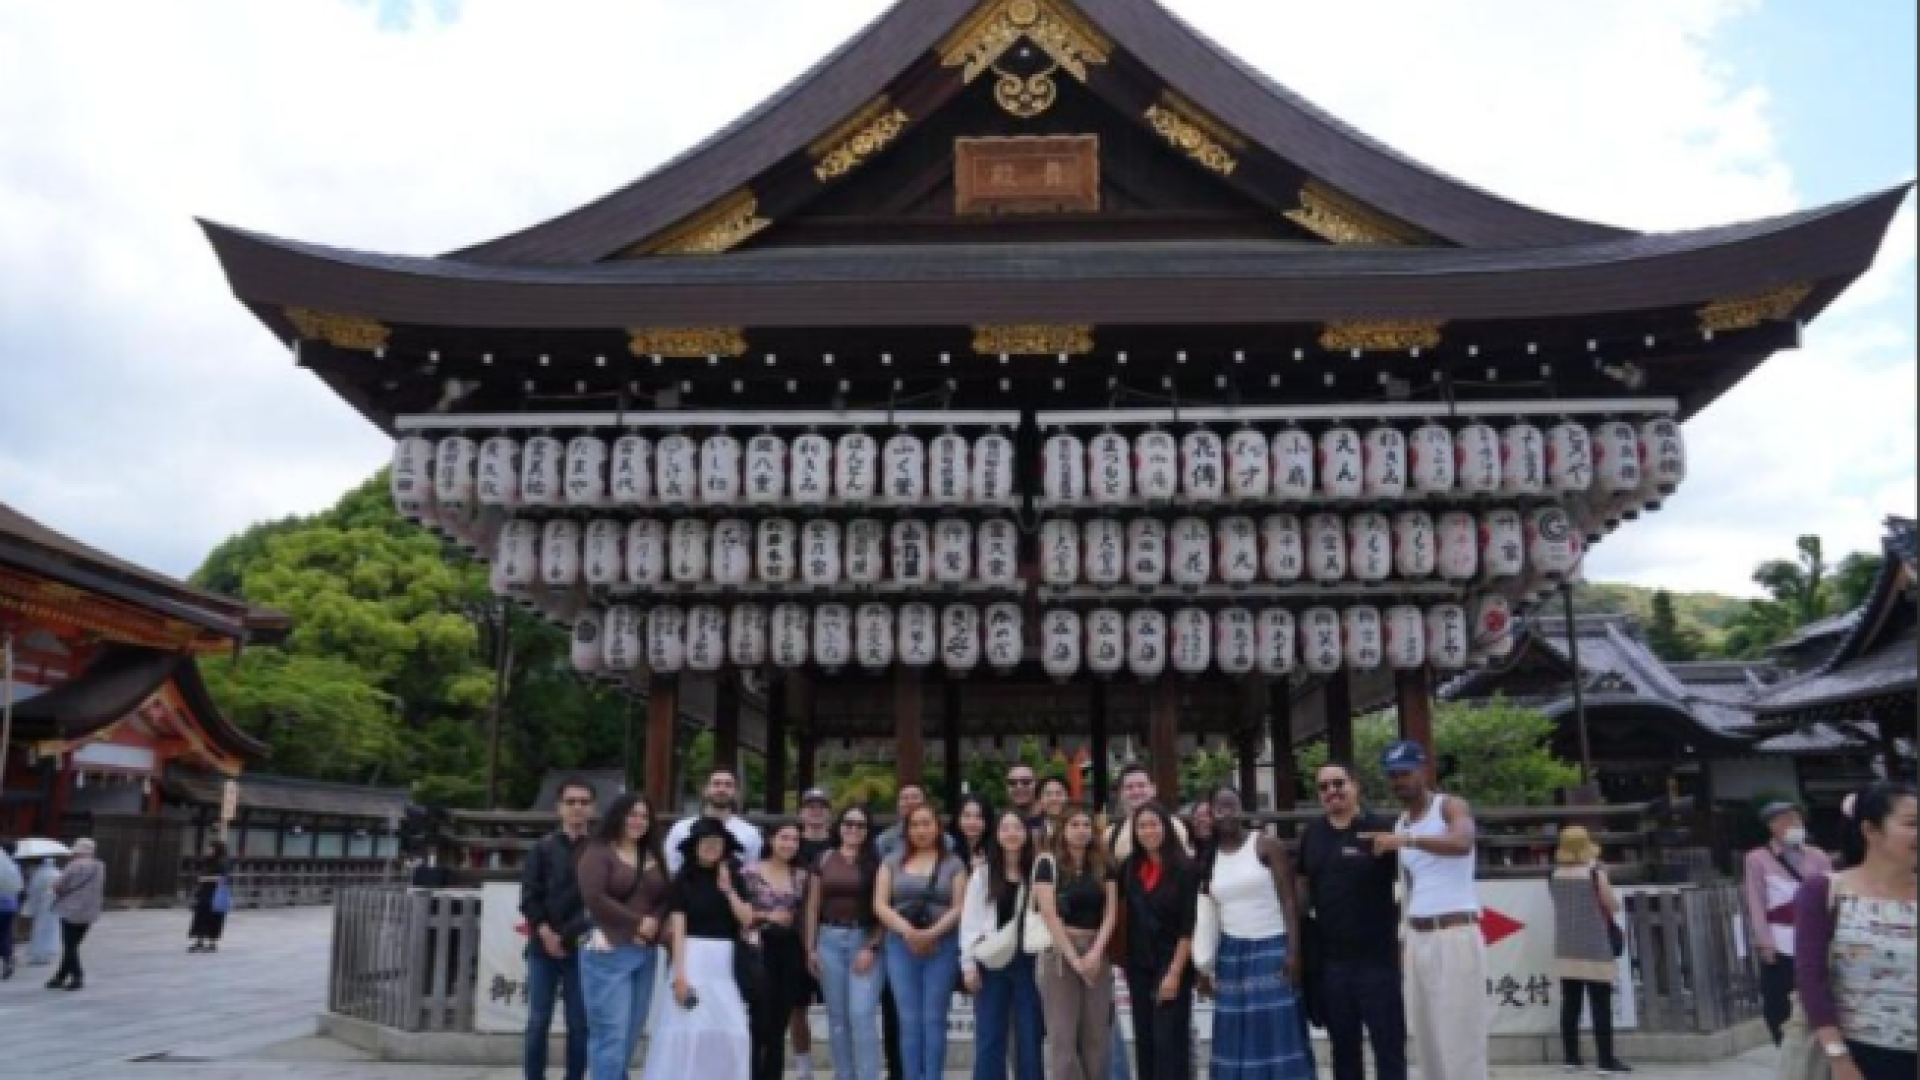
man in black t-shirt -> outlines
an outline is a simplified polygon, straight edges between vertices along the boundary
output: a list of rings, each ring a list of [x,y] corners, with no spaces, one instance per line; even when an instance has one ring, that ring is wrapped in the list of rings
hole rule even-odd
[[[1305,976],[1317,982],[1332,1050],[1334,1080],[1364,1080],[1363,1030],[1373,1048],[1377,1080],[1407,1080],[1406,1029],[1399,959],[1399,914],[1394,892],[1398,870],[1397,857],[1378,857],[1362,834],[1392,831],[1393,820],[1363,811],[1355,771],[1345,763],[1331,762],[1317,770],[1317,792],[1326,816],[1309,824],[1303,834],[1297,865],[1302,909],[1313,914],[1319,952],[1317,969]]]

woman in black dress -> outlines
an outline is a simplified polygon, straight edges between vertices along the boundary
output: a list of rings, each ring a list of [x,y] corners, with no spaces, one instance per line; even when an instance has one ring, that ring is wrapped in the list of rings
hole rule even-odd
[[[208,855],[201,861],[198,869],[192,918],[189,930],[191,942],[188,952],[215,952],[223,931],[230,902],[230,887],[225,884],[230,869],[227,848],[223,841],[216,840],[211,843]]]

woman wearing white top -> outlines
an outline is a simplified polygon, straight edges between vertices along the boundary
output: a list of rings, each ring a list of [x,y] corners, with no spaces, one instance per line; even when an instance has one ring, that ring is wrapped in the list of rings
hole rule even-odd
[[[1241,818],[1242,802],[1237,789],[1222,785],[1212,797],[1216,848],[1209,880],[1202,886],[1218,916],[1219,942],[1210,978],[1216,1000],[1209,1079],[1214,1080],[1307,1080],[1314,1073],[1295,991],[1302,961],[1288,943],[1297,939],[1298,927],[1290,860],[1283,844],[1263,833],[1248,833]]]

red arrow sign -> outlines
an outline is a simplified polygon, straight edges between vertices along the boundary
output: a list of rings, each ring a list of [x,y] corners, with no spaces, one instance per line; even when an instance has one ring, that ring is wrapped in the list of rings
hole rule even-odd
[[[1483,908],[1479,924],[1486,946],[1494,946],[1525,929],[1524,924],[1492,908]]]

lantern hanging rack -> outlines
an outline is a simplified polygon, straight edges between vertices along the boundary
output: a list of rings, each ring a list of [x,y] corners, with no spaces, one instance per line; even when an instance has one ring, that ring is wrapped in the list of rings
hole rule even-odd
[[[1018,428],[1023,420],[1020,411],[898,411],[873,409],[865,410],[798,410],[765,415],[743,416],[740,412],[700,411],[670,412],[587,412],[463,414],[408,414],[395,418],[395,429],[404,432],[467,430],[622,429],[732,428],[742,429],[844,427]]]
[[[1110,427],[1182,423],[1211,423],[1277,421],[1338,421],[1407,419],[1593,416],[1640,415],[1676,415],[1680,407],[1676,398],[1575,399],[1538,401],[1464,402],[1444,405],[1424,402],[1384,402],[1290,406],[1194,406],[1117,410],[1084,410],[1035,413],[1035,422],[1043,430],[1070,427]]]

